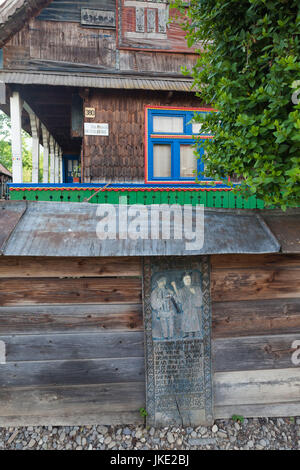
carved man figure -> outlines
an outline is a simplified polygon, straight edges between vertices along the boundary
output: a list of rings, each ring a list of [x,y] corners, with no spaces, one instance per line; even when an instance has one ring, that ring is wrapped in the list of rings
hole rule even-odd
[[[157,287],[152,291],[150,300],[152,308],[156,311],[157,319],[160,320],[160,323],[164,339],[172,338],[174,335],[174,317],[175,313],[173,304],[172,299],[174,297],[174,293],[166,286],[167,282],[166,277],[160,277],[157,281]]]
[[[191,275],[185,274],[183,278],[183,282],[184,286],[178,290],[175,282],[172,282],[172,285],[176,294],[175,298],[181,306],[183,314],[182,317],[182,329],[184,336],[194,336],[201,331],[201,308],[203,303],[201,287],[192,285]]]

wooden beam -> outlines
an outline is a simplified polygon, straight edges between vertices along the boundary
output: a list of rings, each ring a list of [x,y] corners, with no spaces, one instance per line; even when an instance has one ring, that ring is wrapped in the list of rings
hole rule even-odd
[[[49,305],[36,305],[12,307],[0,307],[0,332],[2,335],[24,333],[32,334],[76,331],[77,332],[92,332],[117,330],[122,331],[143,331],[143,326],[142,307],[141,303],[129,304],[105,304]]]
[[[53,333],[51,334],[41,334],[35,335],[25,334],[0,336],[0,348],[2,343],[7,350],[6,355],[6,363],[17,362],[45,361],[64,360],[77,360],[98,359],[144,357],[144,333],[136,331],[125,331],[121,332],[117,331],[103,332],[101,330],[97,332],[86,333],[82,332],[62,334]]]
[[[96,278],[74,279],[33,278],[27,279],[23,278],[21,283],[20,279],[2,278],[0,281],[0,306],[11,305],[54,304],[102,303],[107,304],[137,303],[141,302],[142,292],[141,280],[137,278]]]
[[[19,93],[20,92],[14,91],[10,100],[11,131],[12,157],[12,163],[13,183],[23,183],[22,155],[22,145],[21,124],[21,120],[23,104]]]
[[[16,362],[10,362],[0,366],[0,374],[1,388],[7,387],[8,388],[53,385],[59,385],[63,386],[114,383],[120,383],[139,382],[144,380],[144,357],[129,357],[103,359],[75,360],[42,361]]]
[[[142,277],[141,258],[137,257],[101,257],[87,258],[77,257],[73,258],[67,257],[32,257],[28,256],[24,257],[2,256],[0,259],[0,278],[26,278],[51,277],[64,278],[69,277],[73,278],[96,277]]]

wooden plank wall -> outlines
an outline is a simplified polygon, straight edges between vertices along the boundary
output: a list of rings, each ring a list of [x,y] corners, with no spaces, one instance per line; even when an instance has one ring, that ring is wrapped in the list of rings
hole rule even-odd
[[[105,91],[93,90],[85,100],[84,106],[95,108],[97,116],[90,122],[109,123],[109,136],[84,136],[84,162],[83,167],[85,183],[112,182],[144,182],[144,144],[145,122],[145,105],[164,106],[190,106],[194,107],[201,106],[201,101],[191,93],[143,91],[135,90],[112,90],[108,93]]]
[[[136,258],[100,258],[22,258],[6,257],[0,259],[0,340],[6,345],[6,364],[0,364],[0,426],[31,424],[60,424],[125,423],[140,422],[139,408],[145,406],[144,361],[143,329],[141,295],[141,260]]]
[[[83,28],[77,23],[66,22],[40,21],[33,19],[4,46],[4,69],[13,69],[40,70],[50,70],[68,71],[77,70],[82,72],[110,70],[115,69],[116,63],[116,34],[114,30],[101,29],[97,28]]]
[[[211,282],[213,329],[213,354],[215,405],[215,418],[227,418],[235,414],[246,416],[281,416],[300,415],[300,372],[299,365],[292,363],[292,356],[300,359],[295,340],[300,345],[300,255],[291,255],[277,254],[273,255],[222,255],[211,257]]]
[[[116,29],[81,26],[80,22],[57,21],[32,19],[26,25],[7,42],[3,49],[3,61],[4,69],[9,70],[58,71],[71,73],[75,70],[79,73],[124,72],[138,73],[148,75],[154,72],[182,77],[181,67],[185,65],[189,70],[195,65],[197,58],[195,54],[164,52],[134,51],[120,50],[117,57]]]

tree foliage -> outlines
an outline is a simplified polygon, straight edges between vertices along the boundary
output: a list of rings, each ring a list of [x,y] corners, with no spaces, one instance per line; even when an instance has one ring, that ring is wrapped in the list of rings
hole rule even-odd
[[[272,205],[284,209],[288,206],[299,206],[300,200],[300,16],[300,4],[298,0],[190,0],[188,8],[185,0],[175,0],[173,5],[186,14],[185,21],[181,20],[182,26],[187,32],[188,45],[197,47],[199,57],[196,66],[190,71],[203,102],[211,105],[219,111],[198,119],[202,124],[203,130],[212,132],[215,139],[205,141],[205,175],[222,180],[228,176],[238,175],[241,180],[240,190],[246,194],[255,194],[268,205]]]

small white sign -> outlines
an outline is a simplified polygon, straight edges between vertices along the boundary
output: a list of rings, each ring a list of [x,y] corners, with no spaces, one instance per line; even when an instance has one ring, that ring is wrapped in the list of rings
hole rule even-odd
[[[84,126],[85,135],[96,136],[108,136],[109,134],[109,124],[107,123],[85,123]]]

